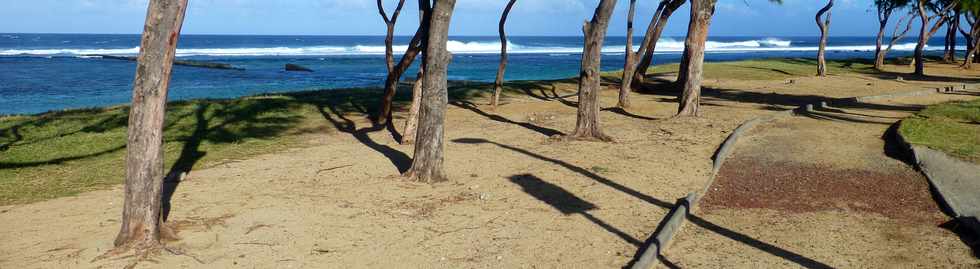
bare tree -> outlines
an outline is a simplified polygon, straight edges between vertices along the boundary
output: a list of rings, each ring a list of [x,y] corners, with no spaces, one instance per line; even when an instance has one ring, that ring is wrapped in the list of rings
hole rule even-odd
[[[446,180],[443,168],[444,128],[446,106],[448,102],[447,83],[447,68],[452,56],[447,50],[448,30],[456,0],[435,0],[431,11],[427,15],[424,24],[428,25],[427,41],[424,46],[426,50],[423,59],[423,64],[425,69],[422,86],[422,99],[419,117],[419,126],[412,165],[404,175],[414,181],[433,183]]]
[[[495,109],[499,103],[499,99],[502,91],[504,76],[508,58],[507,51],[507,47],[508,43],[505,28],[506,21],[511,10],[516,1],[517,0],[509,0],[509,1],[502,13],[498,25],[498,29],[501,45],[501,54],[495,81],[494,86],[494,90],[491,101],[491,104]]]
[[[617,107],[624,109],[628,109],[630,105],[629,94],[631,90],[631,86],[633,75],[635,62],[635,58],[633,50],[633,20],[635,13],[636,0],[630,0],[629,10],[627,18],[627,29],[625,49],[625,59],[624,67],[621,78],[621,82]]]
[[[691,5],[690,20],[681,65],[681,71],[679,83],[683,83],[683,89],[677,116],[697,116],[699,113],[705,44],[708,36],[708,31],[715,8],[716,0],[691,0]]]
[[[601,80],[600,66],[601,58],[601,50],[612,12],[616,4],[616,0],[600,0],[591,20],[583,25],[584,39],[584,46],[579,81],[578,106],[576,130],[568,137],[572,139],[588,140],[611,141],[612,138],[604,134],[599,127],[599,103],[598,98]]]
[[[670,16],[687,0],[661,0],[657,10],[648,26],[642,43],[640,48],[636,54],[639,58],[637,64],[632,67],[635,70],[629,71],[635,75],[631,84],[635,87],[635,85],[644,82],[644,76],[647,72],[649,67],[652,63],[652,59],[658,42]]]
[[[159,247],[161,219],[162,189],[164,176],[163,135],[168,88],[177,44],[188,0],[151,0],[149,2],[134,81],[132,105],[129,116],[126,164],[125,196],[121,221],[121,229],[114,242],[117,250],[133,249],[139,251],[145,251]]]
[[[885,56],[887,52],[883,47],[885,33],[886,27],[894,11],[906,6],[907,6],[910,0],[875,0],[875,4],[877,11],[879,26],[879,30],[876,39],[875,61],[874,68],[878,70],[882,69],[884,65]],[[895,31],[893,31],[892,38],[892,44],[889,45],[889,49],[893,46],[894,42],[901,38],[895,39],[898,28],[906,18],[904,17],[897,22]],[[899,36],[904,36],[910,28],[911,24],[909,24],[905,31]]]
[[[815,19],[821,33],[818,47],[817,62],[817,76],[826,76],[826,58],[825,53],[831,19],[831,9],[833,6],[833,0],[829,0],[827,4],[817,12]]]

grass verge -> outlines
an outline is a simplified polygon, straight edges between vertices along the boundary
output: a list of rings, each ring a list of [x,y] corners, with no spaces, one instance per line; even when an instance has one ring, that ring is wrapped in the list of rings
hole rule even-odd
[[[945,103],[928,107],[914,116],[904,120],[899,131],[910,143],[926,146],[942,151],[958,158],[980,164],[980,99],[975,100]]]

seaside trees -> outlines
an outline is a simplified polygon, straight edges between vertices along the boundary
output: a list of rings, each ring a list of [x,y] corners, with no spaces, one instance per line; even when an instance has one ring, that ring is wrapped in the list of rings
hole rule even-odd
[[[631,73],[634,71],[633,67],[635,58],[633,50],[633,20],[635,13],[636,0],[630,0],[629,9],[627,17],[627,31],[626,36],[624,68],[622,74],[617,107],[624,109],[628,109],[630,105],[629,96],[633,74]]]
[[[134,80],[132,106],[129,113],[126,164],[125,194],[120,231],[115,239],[114,244],[117,250],[133,249],[137,251],[151,250],[159,246],[160,242],[162,191],[164,175],[163,142],[163,129],[169,83],[178,40],[187,5],[187,0],[150,0],[148,6]]]
[[[874,3],[877,9],[878,20],[879,24],[879,30],[876,39],[875,59],[874,68],[878,70],[883,69],[885,57],[887,51],[882,48],[884,40],[885,32],[886,27],[894,11],[906,6],[910,3],[910,0],[875,0]],[[898,35],[898,27],[903,24],[905,17],[903,17],[897,22],[895,31],[893,31],[891,42],[888,47],[890,49],[898,39],[900,39],[907,33],[911,26],[911,19],[910,19],[905,31]]]
[[[714,13],[717,0],[691,0],[691,8],[689,24],[687,36],[685,40],[685,48],[683,52],[679,69],[677,83],[683,86],[679,104],[678,113],[674,116],[698,116],[699,112],[705,46],[712,17]],[[782,4],[782,0],[769,0],[769,2]]]
[[[594,12],[592,19],[583,25],[584,44],[579,81],[578,105],[576,129],[569,137],[573,139],[588,140],[611,141],[611,137],[604,134],[599,128],[599,104],[598,100],[601,78],[600,70],[601,50],[612,12],[616,4],[616,0],[601,0]]]
[[[379,124],[388,124],[392,113],[391,107],[397,88],[399,81],[404,73],[411,65],[415,58],[421,52],[422,35],[426,31],[425,26],[420,24],[411,41],[409,42],[408,47],[398,64],[392,65],[394,59],[392,50],[393,50],[391,42],[393,33],[393,27],[403,5],[403,0],[398,0],[400,1],[390,20],[386,15],[380,0],[378,0],[378,5],[379,11],[388,26],[388,36],[386,36],[386,63],[389,68],[385,83],[384,91],[381,102],[381,106],[377,115],[375,122]]]
[[[420,63],[415,80],[412,87],[412,98],[408,117],[405,124],[400,143],[404,145],[413,144],[417,135],[418,120],[421,103],[422,82],[424,74],[424,69]],[[431,9],[431,2],[428,0],[418,0],[418,8],[420,28],[426,27],[425,22],[426,15]],[[425,36],[428,30],[423,30],[420,39],[420,53],[424,52]]]
[[[426,12],[423,22],[427,29],[425,48],[422,64],[425,70],[422,83],[422,97],[420,105],[419,124],[412,165],[404,175],[411,180],[432,183],[446,180],[443,170],[444,124],[446,107],[448,102],[447,83],[447,68],[452,56],[447,50],[448,30],[456,0],[435,0],[430,12]]]
[[[699,111],[700,103],[700,97],[705,46],[707,39],[708,31],[715,8],[716,0],[691,0],[691,8],[689,25],[684,50],[681,61],[678,83],[683,84],[683,89],[680,100],[677,116],[697,116]]]
[[[636,64],[630,67],[629,72],[633,74],[633,81],[631,81],[631,86],[643,82],[647,71],[652,62],[652,58],[658,42],[670,16],[682,5],[688,0],[661,0],[657,10],[651,20],[648,26],[643,40],[641,46],[635,55],[638,59],[635,60]]]
[[[499,102],[500,95],[501,95],[505,69],[506,67],[508,58],[507,53],[507,47],[508,43],[505,31],[505,27],[506,21],[511,10],[516,1],[517,0],[509,0],[501,15],[498,25],[498,31],[501,44],[501,50],[500,59],[494,85],[494,90],[492,95],[491,104],[495,109]]]
[[[401,11],[404,5],[405,0],[399,0],[397,5],[390,18],[385,11],[382,0],[376,0],[378,10],[386,26],[385,51],[385,59],[388,73],[392,72],[395,66],[393,48],[394,28]]]
[[[980,0],[965,0],[962,4],[964,12],[964,17],[970,27],[971,27],[969,33],[961,29],[957,29],[965,36],[968,45],[964,61],[961,67],[968,69],[972,69],[972,64],[977,60],[976,55],[980,50],[980,46],[978,46],[978,42],[980,42],[980,22],[977,15],[980,11]]]
[[[827,4],[817,12],[815,17],[816,23],[820,31],[820,38],[818,46],[817,61],[817,76],[826,76],[826,47],[829,28],[831,20],[831,9],[833,6],[833,0],[829,0]]]
[[[950,18],[950,11],[959,4],[959,0],[944,1],[940,0],[934,2],[929,0],[918,0],[916,7],[921,24],[920,26],[919,39],[916,45],[914,55],[914,74],[920,76],[924,76],[924,49],[928,41]],[[932,16],[928,16],[926,11],[927,7],[933,9],[936,14]],[[933,17],[939,17],[930,29],[929,24]]]

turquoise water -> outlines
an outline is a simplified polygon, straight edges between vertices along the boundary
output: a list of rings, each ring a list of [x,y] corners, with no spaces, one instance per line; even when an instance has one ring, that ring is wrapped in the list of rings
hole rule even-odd
[[[318,89],[331,89],[361,87],[381,87],[385,77],[383,36],[265,36],[187,35],[180,38],[178,58],[228,63],[245,70],[222,70],[180,66],[175,67],[169,96],[171,100],[199,98],[230,98],[263,93]],[[23,34],[0,34],[0,114],[28,114],[55,110],[125,104],[130,100],[135,62],[86,56],[91,54],[134,55],[138,52],[139,35]],[[582,42],[581,37],[545,37],[519,36],[510,38],[510,54],[507,80],[554,79],[575,76],[579,67]],[[814,57],[816,37],[711,37],[708,44],[707,62],[779,57]],[[452,37],[448,47],[454,54],[448,77],[454,80],[492,81],[495,75],[500,44],[496,36],[471,37]],[[874,47],[873,37],[831,37],[828,57],[835,59],[860,57],[871,58]],[[603,50],[602,70],[622,69],[625,37],[609,37]],[[683,37],[668,37],[659,41],[655,64],[677,62],[683,49]],[[316,72],[284,72],[283,67],[288,62],[310,67]],[[890,56],[909,55],[914,45],[907,39]],[[396,37],[396,51],[404,51],[409,37]],[[942,49],[942,39],[930,40],[930,54]]]

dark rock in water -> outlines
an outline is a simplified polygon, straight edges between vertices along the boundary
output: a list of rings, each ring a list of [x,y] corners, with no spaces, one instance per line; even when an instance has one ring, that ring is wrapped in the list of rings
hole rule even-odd
[[[285,66],[285,70],[288,71],[298,71],[309,72],[313,72],[313,70],[306,67],[294,64],[286,64]]]
[[[196,67],[216,69],[235,70],[244,70],[244,68],[235,67],[229,64],[199,61],[187,60],[175,60],[173,64],[176,65]],[[131,56],[125,56],[103,55],[85,55],[88,56],[97,56],[106,59],[124,60],[131,61],[137,61],[137,57]]]

